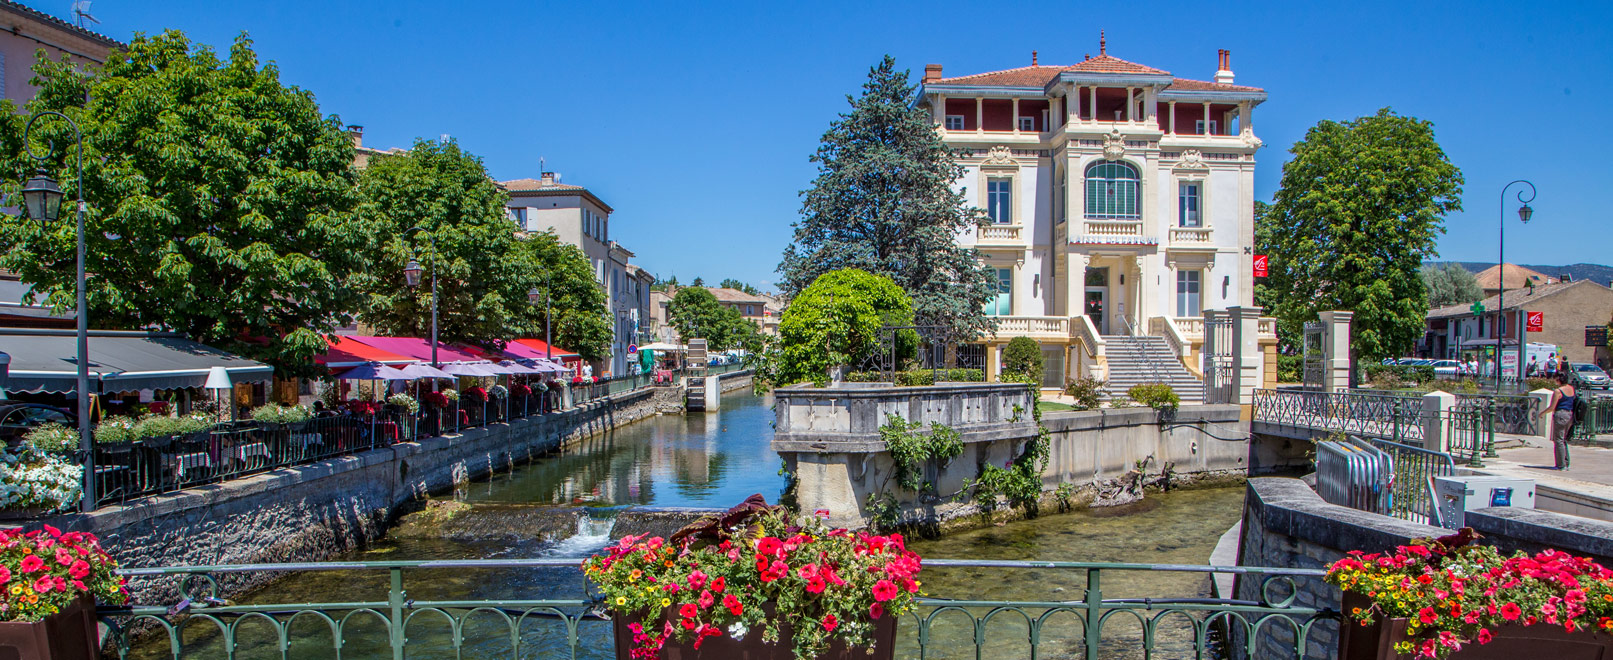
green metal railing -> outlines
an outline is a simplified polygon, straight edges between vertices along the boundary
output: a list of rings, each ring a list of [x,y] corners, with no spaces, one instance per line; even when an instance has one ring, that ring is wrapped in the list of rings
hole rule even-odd
[[[339,658],[411,657],[612,657],[603,611],[581,574],[578,559],[514,559],[234,565],[127,569],[120,573],[148,588],[169,588],[176,602],[99,608],[118,657],[303,658],[317,652]],[[1251,658],[1261,640],[1286,639],[1302,651],[1315,624],[1336,618],[1336,613],[1296,605],[1302,590],[1326,589],[1320,570],[1156,564],[969,560],[925,560],[926,571],[958,569],[1074,572],[1083,582],[1078,599],[1035,601],[926,597],[898,630],[898,657],[1000,657],[1011,646],[1015,657],[1195,657],[1218,657],[1238,646]],[[440,592],[442,585],[415,579],[432,572],[536,571],[563,570],[578,598],[416,600],[405,586]],[[358,573],[340,583],[342,592],[353,592],[385,575],[385,598],[311,603],[232,603],[222,599],[223,585],[255,575],[334,571]],[[1209,583],[1210,597],[1146,598],[1105,596],[1104,585],[1121,574],[1140,573],[1146,586],[1170,573]],[[1236,575],[1244,600],[1216,593],[1213,575]],[[129,630],[151,627],[152,639],[135,642]],[[516,592],[519,578],[511,574],[501,583]]]
[[[1424,439],[1422,397],[1346,392],[1325,392],[1298,390],[1278,390],[1256,389],[1253,396],[1253,421],[1279,425],[1325,431],[1335,431],[1357,436],[1382,438],[1397,442],[1417,444]]]
[[[1588,401],[1589,410],[1588,415],[1579,421],[1574,428],[1574,439],[1591,439],[1598,435],[1607,434],[1613,434],[1613,397],[1606,397],[1592,396]]]

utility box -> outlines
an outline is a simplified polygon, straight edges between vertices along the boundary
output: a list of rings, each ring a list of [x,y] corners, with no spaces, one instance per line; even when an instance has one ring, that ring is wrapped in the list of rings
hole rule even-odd
[[[1438,509],[1436,518],[1444,528],[1457,529],[1464,527],[1466,513],[1473,510],[1490,507],[1507,506],[1531,509],[1535,507],[1535,480],[1486,475],[1465,476],[1442,476],[1434,477],[1435,500],[1434,505]]]

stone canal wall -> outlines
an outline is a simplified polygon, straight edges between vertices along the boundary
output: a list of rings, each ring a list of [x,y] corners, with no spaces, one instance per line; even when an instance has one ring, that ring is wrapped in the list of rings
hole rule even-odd
[[[872,502],[894,498],[902,522],[924,526],[961,527],[983,523],[982,508],[966,491],[985,465],[1003,466],[1019,456],[1040,431],[1029,410],[1034,401],[1025,385],[1004,383],[949,383],[926,387],[904,387],[867,383],[825,388],[794,386],[775,390],[775,447],[794,476],[796,500],[804,511],[827,511],[831,525],[862,527],[877,514]],[[1170,418],[1148,407],[1045,414],[1042,422],[1049,432],[1049,462],[1041,480],[1045,504],[1053,504],[1062,485],[1071,503],[1119,503],[1136,499],[1144,486],[1167,479],[1172,483],[1242,481],[1248,449],[1237,406],[1183,406]],[[957,431],[964,445],[963,454],[946,462],[927,461],[923,468],[926,492],[909,491],[896,484],[894,464],[879,431],[892,414],[924,426],[939,422]],[[1003,513],[1007,507],[989,507]]]
[[[458,484],[535,459],[545,453],[656,414],[657,408],[678,404],[680,387],[652,388],[605,397],[559,413],[467,430],[459,434],[397,444],[391,447],[143,499],[89,513],[63,516],[49,522],[61,528],[97,533],[123,565],[132,567],[319,561],[379,539],[396,510],[431,493],[448,491]],[[172,602],[175,593],[173,584],[136,584],[140,602]],[[257,585],[240,581],[224,585],[230,593]]]

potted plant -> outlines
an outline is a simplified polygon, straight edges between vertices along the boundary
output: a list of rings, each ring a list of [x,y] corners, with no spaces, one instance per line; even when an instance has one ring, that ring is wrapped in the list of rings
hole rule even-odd
[[[1325,580],[1344,591],[1339,659],[1343,660],[1403,658],[1517,659],[1531,657],[1613,657],[1613,572],[1591,560],[1548,549],[1537,554],[1501,555],[1494,547],[1469,544],[1478,535],[1466,528],[1454,535],[1397,547],[1393,552],[1368,554],[1357,551],[1331,565]]]
[[[380,408],[380,404],[372,401],[360,400],[348,400],[345,405],[349,412],[355,415],[368,417],[376,414]]]
[[[35,531],[0,530],[0,647],[16,653],[8,656],[28,660],[78,660],[99,656],[99,645],[95,615],[96,599],[119,605],[127,601],[126,581],[115,574],[116,564],[101,547],[95,535],[78,532],[63,532],[47,525]]]
[[[403,393],[390,395],[386,400],[388,405],[395,407],[398,411],[413,414],[417,413],[420,406],[419,402],[415,398]]]
[[[502,385],[495,385],[487,390],[487,393],[490,398],[496,400],[501,400],[506,399],[509,393],[509,389]]]
[[[911,608],[919,586],[920,556],[906,550],[901,535],[879,536],[829,528],[816,518],[798,518],[755,495],[724,514],[689,525],[668,539],[629,536],[584,563],[585,573],[598,587],[614,621],[617,658],[654,658],[669,646],[679,651],[671,657],[735,657],[758,658],[892,658],[896,620]]]
[[[61,456],[37,450],[31,443],[26,442],[14,450],[0,451],[0,519],[13,520],[32,518],[51,512],[70,508],[78,504],[82,496],[83,467]]]
[[[531,387],[523,383],[513,383],[508,390],[516,396],[521,397],[531,396],[533,390]],[[541,387],[541,382],[539,386]]]
[[[451,402],[447,395],[443,392],[423,392],[420,399],[427,405],[437,409],[450,407]]]
[[[52,454],[61,454],[70,453],[79,447],[79,432],[75,429],[70,429],[57,423],[47,423],[31,430],[23,436],[18,448],[31,448],[35,451]]]
[[[474,387],[465,388],[461,394],[468,401],[475,404],[482,404],[488,401],[489,395],[487,390],[479,386],[472,386]]]

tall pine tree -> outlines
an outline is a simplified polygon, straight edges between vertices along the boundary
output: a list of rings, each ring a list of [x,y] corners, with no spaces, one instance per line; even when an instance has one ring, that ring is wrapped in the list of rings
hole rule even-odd
[[[793,298],[823,273],[852,267],[891,278],[911,295],[917,324],[942,326],[953,340],[966,341],[994,328],[983,310],[996,284],[974,250],[957,245],[955,237],[961,232],[971,232],[988,220],[983,211],[966,203],[962,190],[954,190],[951,185],[965,174],[954,153],[941,140],[927,113],[910,105],[915,91],[906,70],[897,71],[894,59],[887,55],[870,73],[860,98],[847,97],[853,109],[832,123],[812,160],[820,171],[811,188],[803,192],[802,220],[794,224],[794,242],[786,248],[780,268],[784,293]]]

